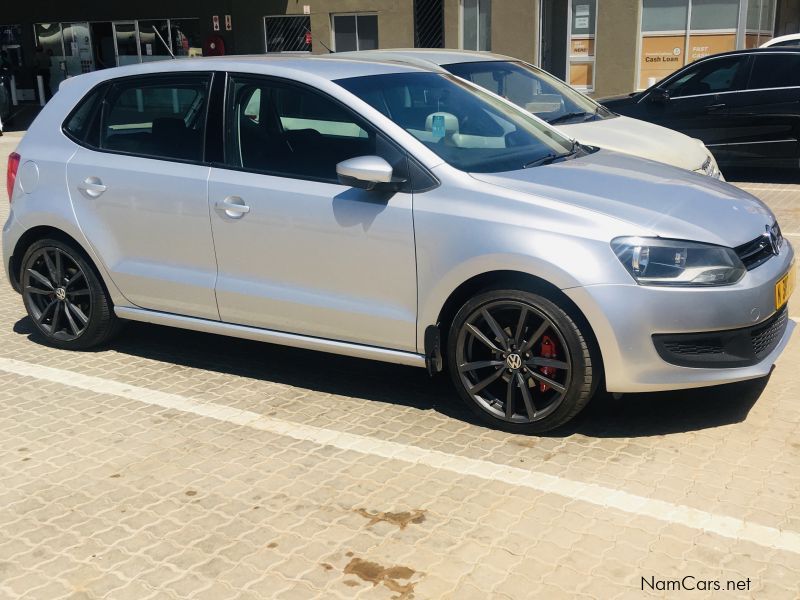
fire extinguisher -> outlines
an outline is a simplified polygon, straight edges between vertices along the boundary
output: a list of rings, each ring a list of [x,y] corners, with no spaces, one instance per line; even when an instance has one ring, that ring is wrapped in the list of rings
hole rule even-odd
[[[218,35],[212,34],[207,37],[203,46],[203,56],[221,56],[225,55],[225,46],[224,39]]]

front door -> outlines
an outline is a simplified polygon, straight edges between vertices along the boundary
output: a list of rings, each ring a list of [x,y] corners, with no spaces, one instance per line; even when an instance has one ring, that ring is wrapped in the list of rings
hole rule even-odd
[[[644,119],[702,140],[707,145],[729,142],[732,134],[728,126],[730,118],[729,94],[741,89],[746,81],[750,58],[746,55],[734,55],[702,61],[687,68],[660,87],[668,92],[668,98],[664,101],[656,101],[650,96],[643,100],[645,114]]]
[[[416,352],[416,271],[411,194],[398,192],[389,194],[352,188],[336,182],[336,163],[356,156],[380,154],[390,162],[399,176],[407,166],[405,155],[343,105],[317,91],[288,81],[233,75],[227,91],[227,168],[213,168],[209,182],[209,201],[219,274],[216,291],[222,321],[293,333]]]
[[[210,76],[202,74],[151,76],[123,79],[96,93],[104,94],[104,108],[95,132],[88,134],[85,140],[68,164],[67,177],[75,213],[82,230],[109,272],[114,283],[131,303],[142,308],[210,319],[219,319],[214,293],[216,270],[207,199],[207,181],[210,168],[202,165],[204,126]]]

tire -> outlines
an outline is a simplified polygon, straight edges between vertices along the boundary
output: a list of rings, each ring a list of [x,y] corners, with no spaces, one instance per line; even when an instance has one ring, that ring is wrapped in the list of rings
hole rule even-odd
[[[106,289],[93,266],[82,251],[71,244],[55,239],[42,239],[32,244],[23,255],[20,279],[23,298],[26,310],[34,325],[47,344],[63,349],[84,350],[99,346],[109,341],[120,330],[122,322],[113,312],[113,306]]]
[[[585,407],[595,392],[600,374],[594,372],[592,356],[597,356],[591,345],[589,337],[564,308],[552,300],[531,292],[503,289],[480,293],[465,303],[455,316],[449,330],[447,354],[448,369],[459,395],[479,418],[491,427],[515,433],[534,434],[549,431],[570,421]]]

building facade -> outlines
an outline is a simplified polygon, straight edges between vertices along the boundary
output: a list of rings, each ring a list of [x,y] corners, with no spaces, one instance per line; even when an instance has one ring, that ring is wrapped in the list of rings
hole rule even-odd
[[[694,59],[721,51],[756,46],[776,35],[800,31],[800,0],[260,0],[171,0],[116,3],[98,0],[70,3],[57,0],[38,0],[34,3],[10,3],[0,14],[0,46],[24,96],[32,98],[36,73],[46,76],[54,91],[61,80],[87,71],[131,63],[214,54],[251,54],[281,52],[323,52],[396,47],[448,47],[490,51],[511,55],[543,67],[583,91],[602,97],[645,88]]]

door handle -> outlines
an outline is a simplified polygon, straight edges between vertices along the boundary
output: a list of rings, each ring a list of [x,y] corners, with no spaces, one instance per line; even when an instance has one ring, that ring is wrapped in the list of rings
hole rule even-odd
[[[215,203],[215,208],[223,212],[228,217],[234,219],[238,219],[250,212],[250,207],[244,204],[243,199],[237,196],[228,196],[223,200]]]
[[[726,108],[726,104],[722,103],[718,104],[713,104],[706,107],[706,111],[709,112],[713,112],[721,110]]]
[[[88,198],[96,198],[105,192],[107,188],[99,177],[91,176],[85,179],[78,187]]]

